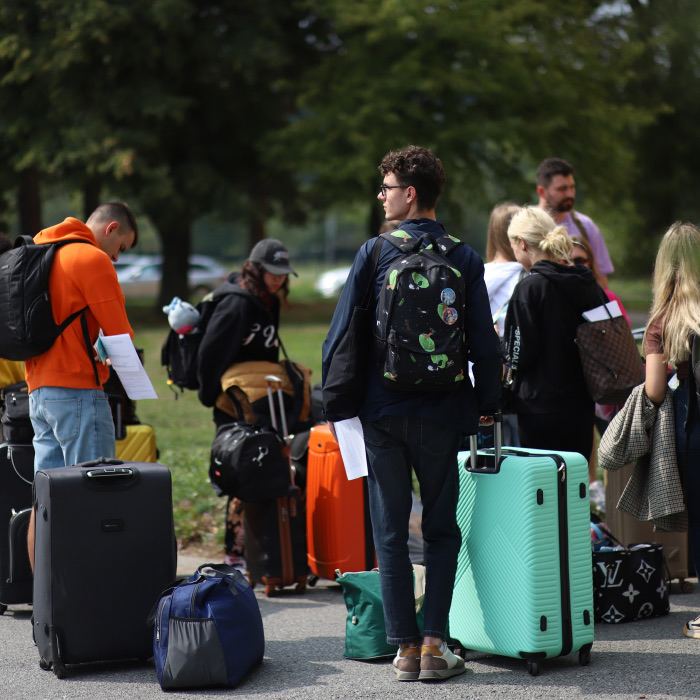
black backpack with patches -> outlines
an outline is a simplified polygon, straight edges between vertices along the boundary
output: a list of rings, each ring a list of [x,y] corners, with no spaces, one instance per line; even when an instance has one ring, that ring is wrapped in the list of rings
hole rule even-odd
[[[466,291],[461,273],[446,256],[462,242],[451,236],[445,235],[435,239],[429,235],[418,239],[399,229],[381,236],[403,253],[389,266],[379,298],[377,310],[377,339],[382,359],[381,369],[385,386],[398,390],[427,391],[449,391],[459,387],[466,380],[467,366],[466,333],[465,329]]]

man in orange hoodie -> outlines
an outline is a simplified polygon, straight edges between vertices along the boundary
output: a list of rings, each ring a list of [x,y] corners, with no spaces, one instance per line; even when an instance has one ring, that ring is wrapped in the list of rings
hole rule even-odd
[[[37,245],[69,238],[82,242],[60,247],[56,252],[49,278],[49,290],[54,320],[59,323],[75,312],[84,309],[89,346],[80,316],[65,329],[48,351],[26,361],[26,376],[29,392],[30,416],[34,430],[35,470],[56,468],[104,457],[113,457],[115,434],[110,408],[102,387],[110,372],[104,364],[96,362],[92,347],[101,328],[105,335],[134,334],[127,317],[124,299],[113,264],[120,254],[136,245],[138,230],[131,210],[124,203],[110,202],[99,206],[84,223],[73,217],[38,233],[34,239]],[[29,531],[29,553],[33,568],[34,525],[32,516]]]

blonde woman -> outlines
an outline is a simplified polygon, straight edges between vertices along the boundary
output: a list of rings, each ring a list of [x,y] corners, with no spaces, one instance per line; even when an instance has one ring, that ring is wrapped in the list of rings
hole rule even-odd
[[[700,229],[691,224],[676,222],[669,228],[660,245],[655,264],[653,283],[653,303],[644,339],[646,362],[645,393],[656,404],[662,403],[667,391],[667,368],[669,364],[676,369],[679,383],[673,394],[677,459],[684,486],[689,520],[689,540],[696,572],[700,572],[700,413],[696,396],[696,384],[690,361],[692,335],[700,333]],[[683,631],[686,636],[700,639],[700,615],[686,623]]]
[[[557,226],[549,214],[537,207],[522,207],[513,217],[508,229],[508,234],[515,257],[530,274],[518,283],[511,298],[506,319],[505,335],[507,346],[507,360],[511,369],[514,412],[517,414],[521,445],[527,447],[580,452],[588,461],[591,457],[594,414],[594,404],[588,393],[574,339],[577,326],[583,321],[582,312],[605,303],[607,298],[588,268],[571,263],[572,243],[564,226]]]
[[[491,213],[488,226],[486,255],[487,261],[484,267],[484,280],[489,298],[491,313],[498,331],[499,336],[503,337],[505,314],[509,300],[517,283],[524,274],[524,268],[515,258],[507,233],[509,224],[513,216],[520,208],[517,204],[506,202],[495,206]]]
[[[516,261],[507,233],[509,225],[515,213],[520,209],[519,205],[509,202],[504,202],[494,207],[491,213],[488,226],[486,255],[487,261],[484,266],[484,279],[489,299],[491,315],[499,337],[503,339],[506,313],[510,299],[517,283],[526,273],[522,265]],[[516,416],[507,412],[503,417],[503,443],[510,446],[520,446]]]

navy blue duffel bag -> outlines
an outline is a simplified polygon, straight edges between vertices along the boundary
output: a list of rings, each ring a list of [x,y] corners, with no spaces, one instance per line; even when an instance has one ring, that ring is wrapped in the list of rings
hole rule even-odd
[[[158,680],[163,690],[178,688],[199,688],[215,686],[236,686],[253,667],[262,662],[264,653],[264,634],[261,614],[253,591],[246,579],[237,569],[225,565],[203,564],[191,577],[163,592],[157,605],[154,623],[154,658]]]

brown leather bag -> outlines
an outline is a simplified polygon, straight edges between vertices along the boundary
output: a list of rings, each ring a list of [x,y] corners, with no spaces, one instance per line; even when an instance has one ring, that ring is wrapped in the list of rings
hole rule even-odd
[[[644,371],[640,355],[630,329],[623,316],[598,321],[581,323],[577,328],[575,341],[578,348],[584,376],[590,394],[594,401],[601,404],[615,404],[624,403],[634,387],[644,382]]]
[[[311,403],[310,379],[312,371],[298,363],[292,363],[288,361],[278,363],[266,361],[249,361],[232,364],[223,374],[221,380],[222,391],[216,402],[216,407],[238,420],[253,424],[259,421],[252,404],[254,404],[267,396],[267,384],[265,377],[272,374],[282,379],[282,392],[293,398],[300,389],[295,389],[295,384],[302,384],[298,415],[294,417],[295,421],[303,422],[309,419]],[[287,369],[289,365],[293,366],[289,369],[297,374],[293,381]]]

